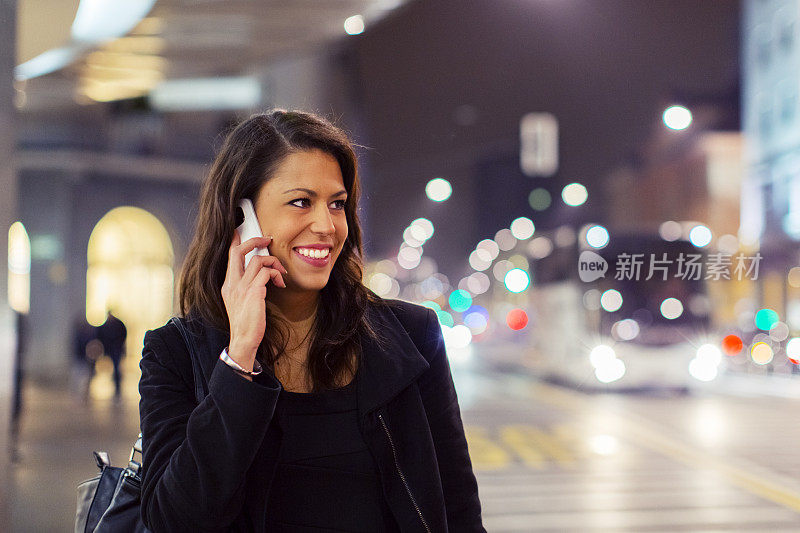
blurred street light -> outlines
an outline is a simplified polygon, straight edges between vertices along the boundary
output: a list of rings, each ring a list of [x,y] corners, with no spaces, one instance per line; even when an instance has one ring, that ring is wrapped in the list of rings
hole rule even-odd
[[[706,226],[702,225],[697,225],[691,229],[689,235],[689,239],[692,244],[697,247],[700,248],[707,246],[711,242],[712,238],[712,233],[710,229]]]
[[[360,15],[354,15],[345,19],[344,26],[345,32],[349,35],[357,35],[363,33],[365,26],[363,17]]]
[[[588,193],[586,187],[579,183],[571,183],[564,187],[562,191],[562,199],[567,205],[574,206],[582,205],[588,198]]]
[[[428,198],[436,202],[442,202],[448,199],[452,193],[452,187],[448,180],[441,178],[435,178],[428,182],[425,189]]]
[[[684,130],[690,126],[693,118],[691,112],[686,107],[678,105],[674,105],[667,108],[662,115],[662,119],[665,125],[670,129],[679,131]]]
[[[609,233],[605,227],[598,225],[594,225],[587,230],[585,238],[587,243],[594,248],[603,248],[609,243]]]

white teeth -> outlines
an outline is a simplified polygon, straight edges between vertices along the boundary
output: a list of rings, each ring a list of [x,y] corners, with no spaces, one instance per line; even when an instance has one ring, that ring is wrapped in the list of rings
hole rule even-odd
[[[296,250],[301,254],[308,257],[320,259],[325,257],[329,255],[330,249],[313,249],[297,248]]]

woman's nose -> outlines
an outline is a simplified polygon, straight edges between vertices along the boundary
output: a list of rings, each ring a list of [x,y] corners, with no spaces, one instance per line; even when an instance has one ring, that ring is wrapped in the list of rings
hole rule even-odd
[[[326,205],[322,207],[315,210],[314,217],[312,221],[311,230],[316,233],[323,234],[333,234],[335,231],[335,227],[333,219]]]

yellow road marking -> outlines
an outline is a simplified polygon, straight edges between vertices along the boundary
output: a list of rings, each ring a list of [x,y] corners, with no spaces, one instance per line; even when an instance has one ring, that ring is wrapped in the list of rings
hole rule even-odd
[[[545,458],[550,458],[563,467],[568,468],[572,467],[574,463],[574,458],[557,438],[535,427],[524,425],[511,425],[501,427],[501,439],[519,455],[520,455],[527,464],[540,467]]]
[[[470,457],[476,470],[496,470],[508,467],[512,461],[507,451],[495,443],[487,436],[486,428],[475,426],[465,426],[465,434],[468,442],[468,446]]]
[[[544,456],[533,444],[521,430],[519,426],[505,426],[500,429],[500,437],[501,441],[517,454],[527,466],[538,469],[542,468],[545,460]]]

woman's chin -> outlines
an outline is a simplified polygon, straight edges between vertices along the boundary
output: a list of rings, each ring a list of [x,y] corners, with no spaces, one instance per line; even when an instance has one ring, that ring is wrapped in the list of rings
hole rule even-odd
[[[277,290],[280,295],[287,295],[295,293],[298,294],[321,291],[328,283],[328,278],[317,280],[306,280],[302,283],[298,283],[294,282],[288,283],[286,287],[271,286],[269,290]]]

